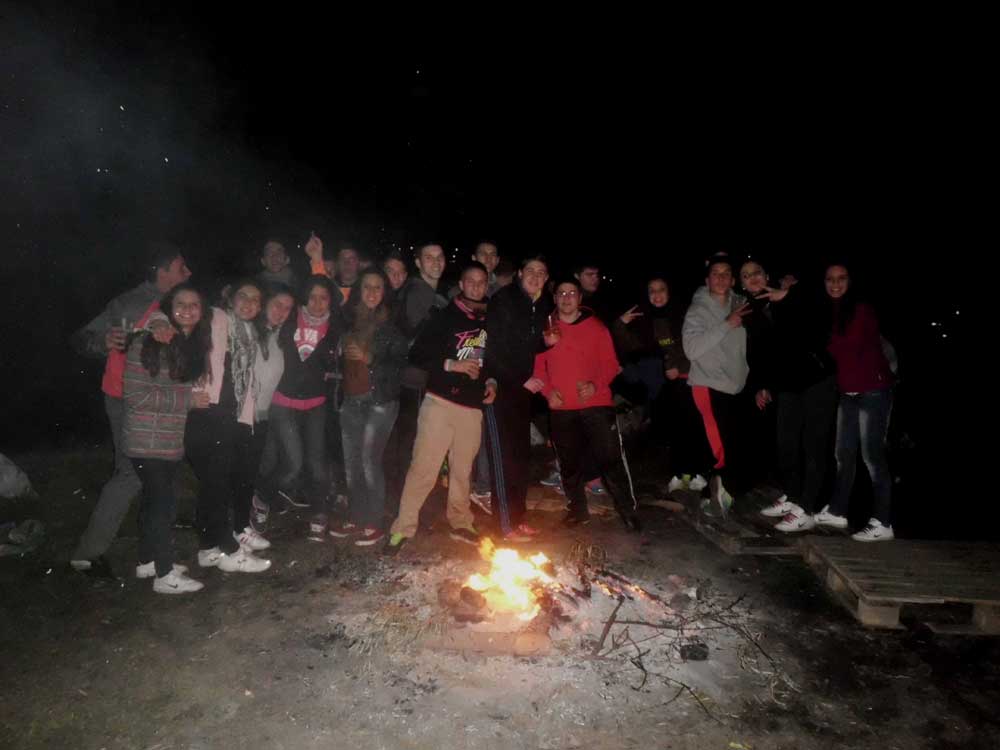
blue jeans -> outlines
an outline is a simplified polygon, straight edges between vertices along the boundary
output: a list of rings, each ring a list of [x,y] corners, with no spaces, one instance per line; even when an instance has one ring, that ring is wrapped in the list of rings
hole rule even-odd
[[[326,404],[307,410],[297,410],[272,404],[269,414],[269,430],[274,432],[279,451],[282,457],[275,483],[277,489],[295,493],[299,488],[306,492],[315,512],[324,512],[329,473],[325,451]],[[308,477],[303,480],[303,467]]]
[[[376,405],[370,393],[357,396],[345,396],[340,413],[340,419],[345,468],[350,504],[350,520],[361,527],[381,528],[385,509],[386,493],[385,473],[383,467],[383,455],[399,410],[399,400]]]
[[[855,395],[841,394],[837,416],[836,448],[837,475],[829,512],[846,517],[857,466],[857,455],[859,446],[873,486],[874,502],[872,516],[888,527],[891,522],[891,489],[892,481],[888,466],[886,450],[886,438],[892,403],[892,395],[890,390],[877,390]]]

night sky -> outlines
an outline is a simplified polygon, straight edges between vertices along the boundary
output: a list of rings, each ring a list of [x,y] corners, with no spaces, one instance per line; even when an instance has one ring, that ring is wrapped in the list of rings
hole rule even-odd
[[[70,353],[65,339],[115,295],[138,282],[137,262],[147,241],[163,237],[184,246],[197,277],[204,281],[252,269],[254,253],[268,236],[283,239],[291,252],[315,229],[332,245],[349,241],[374,254],[435,238],[464,256],[479,238],[495,238],[506,257],[545,252],[561,267],[583,254],[598,259],[621,300],[630,300],[646,270],[665,269],[689,286],[698,278],[701,260],[717,248],[762,256],[774,274],[793,269],[816,283],[823,259],[846,256],[916,374],[929,362],[947,360],[961,332],[959,270],[984,243],[972,227],[987,198],[973,189],[981,155],[982,76],[977,46],[962,44],[943,23],[920,29],[871,18],[836,29],[785,17],[786,38],[751,36],[732,18],[717,27],[687,28],[674,19],[502,16],[492,7],[482,19],[394,18],[396,31],[333,11],[227,10],[173,6],[153,13],[124,4],[94,3],[91,9],[0,5],[0,224],[4,230],[3,317],[0,333],[10,355],[1,364],[10,418],[0,448],[85,430],[80,419],[99,405],[97,369]],[[927,295],[929,261],[949,286]]]

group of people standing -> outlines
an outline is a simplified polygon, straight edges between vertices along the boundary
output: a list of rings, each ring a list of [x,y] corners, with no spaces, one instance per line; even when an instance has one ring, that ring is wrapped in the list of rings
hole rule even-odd
[[[777,410],[776,449],[783,495],[762,512],[783,517],[778,529],[797,532],[819,524],[844,527],[859,446],[877,492],[874,517],[855,539],[891,539],[889,478],[884,447],[893,382],[872,308],[855,300],[847,267],[836,263],[826,270],[826,295],[811,295],[808,282],[788,278],[775,288],[756,260],[737,267],[726,253],[708,259],[705,282],[686,307],[673,297],[667,277],[650,277],[644,302],[613,318],[600,295],[598,265],[578,265],[573,274],[552,281],[545,257],[526,257],[517,270],[501,261],[495,242],[479,243],[452,290],[441,287],[447,259],[440,243],[416,248],[413,276],[403,256],[391,255],[377,267],[351,246],[330,257],[315,234],[305,244],[311,274],[299,285],[283,245],[271,240],[261,250],[259,275],[226,284],[216,306],[192,283],[183,253],[168,244],[153,247],[146,282],[119,297],[73,338],[78,351],[107,359],[102,385],[115,448],[115,467],[70,562],[78,571],[107,572],[106,553],[134,496],[142,489],[137,577],[151,577],[157,593],[195,592],[203,586],[174,557],[171,533],[177,506],[174,477],[185,458],[198,478],[199,567],[250,573],[268,570],[266,529],[271,511],[308,510],[310,540],[344,539],[395,554],[417,533],[420,510],[446,464],[449,478],[447,518],[453,540],[478,544],[474,505],[492,518],[505,542],[529,542],[540,533],[526,522],[532,422],[541,413],[557,459],[560,489],[567,497],[566,527],[588,523],[587,490],[599,478],[628,530],[640,530],[633,484],[615,408],[614,391],[628,381],[644,385],[653,430],[671,443],[672,485],[702,491],[707,511],[726,512],[733,500],[727,487],[754,470],[755,415]],[[832,498],[822,504],[829,438],[835,420],[837,468]]]

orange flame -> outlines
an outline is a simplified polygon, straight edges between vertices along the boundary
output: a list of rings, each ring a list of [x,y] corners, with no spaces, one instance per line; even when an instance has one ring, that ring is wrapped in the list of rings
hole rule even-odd
[[[474,574],[469,577],[465,585],[483,594],[491,610],[495,612],[507,612],[515,614],[519,619],[529,621],[540,611],[534,590],[538,585],[551,585],[556,581],[541,568],[550,561],[543,553],[536,554],[527,559],[522,559],[516,550],[504,548],[497,549],[489,538],[484,538],[479,547],[480,556],[491,565],[486,575]]]

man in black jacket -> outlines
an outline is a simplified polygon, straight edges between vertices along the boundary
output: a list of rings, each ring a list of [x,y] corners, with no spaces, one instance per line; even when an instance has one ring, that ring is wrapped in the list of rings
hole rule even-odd
[[[495,408],[485,409],[494,481],[493,507],[506,541],[522,543],[538,533],[524,522],[530,457],[530,423],[532,394],[524,385],[532,377],[535,355],[544,349],[543,333],[553,310],[552,300],[544,291],[549,274],[546,260],[540,256],[524,259],[516,282],[501,289],[491,298],[487,327],[490,345],[487,354],[487,369],[497,381],[498,400]]]
[[[483,364],[487,338],[485,293],[487,288],[487,272],[481,264],[473,263],[463,271],[459,283],[461,293],[442,310],[428,320],[412,345],[409,356],[411,364],[427,372],[426,393],[420,407],[412,459],[407,472],[397,517],[391,528],[391,536],[385,548],[386,554],[394,555],[417,531],[419,512],[436,482],[443,459],[447,455],[449,463],[449,482],[447,510],[451,539],[477,545],[480,539],[474,528],[469,499],[469,484],[472,465],[480,444],[484,404],[491,404],[496,396],[496,382],[486,378]]]

